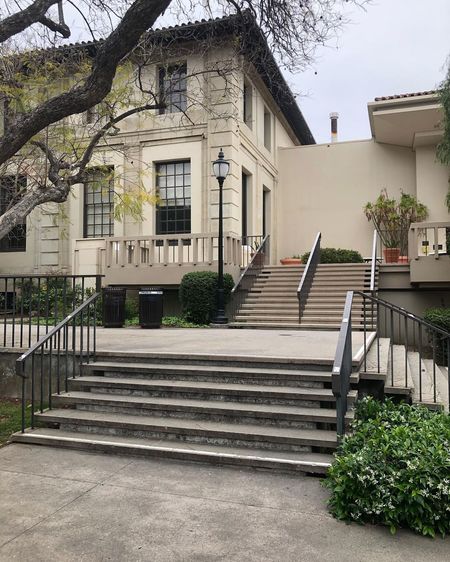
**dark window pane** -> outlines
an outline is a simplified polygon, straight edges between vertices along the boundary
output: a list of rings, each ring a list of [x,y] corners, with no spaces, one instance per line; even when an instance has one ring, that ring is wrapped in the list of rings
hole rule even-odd
[[[95,237],[112,236],[114,233],[114,190],[113,167],[103,168],[93,168],[88,171],[89,177],[84,189],[84,206],[85,210],[84,229],[84,237]]]
[[[22,197],[27,184],[27,180],[25,176],[2,176],[0,179],[0,215],[4,214],[9,208],[17,203]],[[24,223],[16,226],[5,236],[0,241],[0,252],[11,252],[26,251],[26,224]]]
[[[182,161],[171,163],[162,163],[157,165],[156,173],[158,180],[168,186],[172,186],[176,185],[177,187],[169,187],[159,190],[160,201],[157,208],[157,234],[173,234],[190,232],[191,202],[190,196],[191,190],[190,161]]]
[[[187,92],[186,75],[187,71],[186,64],[185,64],[159,68],[159,77],[160,99],[161,103],[166,103],[166,108],[161,110],[160,113],[168,113],[181,111],[185,111],[187,107]]]

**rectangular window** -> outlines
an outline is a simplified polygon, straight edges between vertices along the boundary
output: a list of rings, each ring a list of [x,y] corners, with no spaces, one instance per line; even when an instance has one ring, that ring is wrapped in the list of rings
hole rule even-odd
[[[265,106],[264,108],[264,120],[263,124],[264,128],[264,145],[266,149],[270,151],[271,149],[272,126],[272,117],[270,112]]]
[[[92,168],[88,171],[89,178],[84,187],[84,238],[94,238],[114,235],[114,168],[112,167]]]
[[[243,119],[246,125],[251,129],[252,127],[252,102],[253,104],[252,85],[245,80],[244,82],[243,97]]]
[[[0,216],[4,213],[21,198],[26,187],[27,181],[25,176],[5,176],[0,178]],[[22,252],[26,251],[26,222],[16,226],[4,237],[0,241],[0,252]]]
[[[161,235],[168,234],[191,233],[191,165],[189,160],[186,161],[170,162],[157,164],[156,169],[156,186],[159,197],[159,201],[156,212],[156,234]]]
[[[242,244],[245,245],[247,244],[248,228],[248,222],[247,218],[248,208],[248,180],[249,176],[242,171],[242,205],[241,209],[242,213],[241,217],[242,225]]]
[[[159,68],[159,83],[160,103],[164,103],[166,107],[160,110],[160,114],[186,111],[187,105],[187,82],[186,78],[187,70],[187,65],[184,63],[182,64]]]

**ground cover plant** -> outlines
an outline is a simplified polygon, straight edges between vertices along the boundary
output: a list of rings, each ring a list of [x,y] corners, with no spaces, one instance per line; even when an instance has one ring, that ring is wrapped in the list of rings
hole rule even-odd
[[[21,430],[21,401],[18,399],[13,399],[9,400],[3,399],[0,402],[0,447],[6,443],[11,434]],[[31,411],[29,407],[26,410],[26,426],[30,426],[30,419]]]
[[[360,253],[354,250],[345,249],[337,248],[320,248],[320,263],[324,264],[329,263],[363,263],[363,258]],[[301,256],[301,260],[303,264],[306,264],[309,258],[310,252],[307,252]]]
[[[387,525],[393,533],[399,528],[404,527],[426,536],[445,535],[450,533],[450,416],[443,412],[433,412],[424,407],[394,404],[390,399],[382,403],[369,397],[358,402],[352,435],[345,437],[324,482],[325,486],[330,490],[329,508],[332,515],[341,520]]]

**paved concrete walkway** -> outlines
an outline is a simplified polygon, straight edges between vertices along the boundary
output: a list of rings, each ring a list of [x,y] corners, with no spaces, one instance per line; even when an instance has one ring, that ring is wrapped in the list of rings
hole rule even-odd
[[[97,328],[97,347],[99,351],[115,352],[158,353],[173,353],[250,356],[301,359],[320,359],[329,360],[334,359],[338,337],[338,331],[230,329],[213,328],[181,329],[177,328],[143,329],[136,327],[117,329]],[[352,336],[354,356],[362,352],[364,337],[363,332],[354,332]],[[16,327],[15,344],[17,348],[20,341],[20,330]],[[32,325],[33,343],[36,339],[37,327]],[[6,348],[12,345],[11,333],[8,333]],[[44,336],[45,330],[41,329],[40,336]],[[369,341],[370,333],[366,333]]]
[[[329,517],[325,505],[327,496],[318,479],[184,463],[93,454],[14,444],[0,449],[0,560],[28,562],[105,561],[198,562],[205,561],[349,562],[449,561],[450,540],[426,539],[403,530],[393,537],[385,527],[346,525]]]
[[[275,330],[237,329],[200,329],[167,329],[147,330],[139,328],[111,329],[100,328],[97,332],[97,349],[103,351],[163,352],[222,355],[241,355],[262,357],[324,359],[334,359],[338,337],[338,331]],[[356,355],[363,344],[363,333],[356,331],[353,335],[353,350]]]

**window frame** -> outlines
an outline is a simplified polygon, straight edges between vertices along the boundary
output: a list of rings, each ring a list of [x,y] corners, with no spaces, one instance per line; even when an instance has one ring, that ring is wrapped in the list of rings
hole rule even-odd
[[[92,189],[92,202],[88,202],[88,197],[90,194],[88,191],[90,183],[101,180],[88,180],[84,182],[83,191],[83,238],[101,238],[114,236],[114,166],[111,165],[106,167],[110,171],[104,172],[105,166],[99,167],[92,167],[87,170],[87,174],[92,173],[103,172],[108,181],[108,201],[103,201],[103,187],[100,191],[102,198],[101,202],[95,202],[94,197],[96,191]],[[94,224],[88,224],[88,215],[96,217],[100,215],[101,221],[98,226],[94,218]],[[95,207],[101,205],[102,209],[100,213],[95,212]],[[101,234],[96,234],[95,230],[97,226],[101,227]],[[104,212],[104,206],[109,206],[109,213]],[[91,235],[88,231],[89,227],[93,227],[94,231]],[[90,214],[88,211],[92,206],[94,213]],[[104,217],[109,216],[109,220],[105,222]],[[106,227],[107,233],[104,232]]]
[[[185,60],[184,62],[172,64],[165,66],[160,66],[158,70],[159,96],[160,103],[165,103],[167,107],[159,109],[159,114],[175,113],[184,112],[187,110],[187,64]],[[181,76],[174,80],[173,84],[179,84],[180,82],[184,82],[184,89],[170,87],[167,97],[167,87],[166,86],[168,82],[172,84],[172,77],[178,72],[180,72]],[[175,95],[180,95],[180,100],[182,103],[176,102],[178,103],[173,102],[172,97]]]
[[[11,253],[26,252],[27,240],[27,231],[26,218],[25,222],[17,225],[5,236],[0,241],[0,253]],[[11,194],[9,201],[3,195],[4,190],[9,189],[3,185],[2,186],[4,180],[13,179],[16,186],[26,190],[27,182],[27,177],[24,175],[6,175],[0,177],[0,215],[4,214],[8,209],[11,200],[18,196],[17,189],[15,194]],[[19,242],[14,246],[12,243],[15,238]],[[21,181],[24,184],[20,185]]]
[[[244,77],[243,92],[243,121],[252,131],[253,127],[253,87],[251,83]]]
[[[263,143],[265,148],[270,152],[272,151],[272,135],[273,123],[272,114],[268,108],[264,104],[263,121]]]
[[[155,163],[155,174],[156,178],[155,185],[159,200],[168,202],[173,200],[175,204],[172,205],[157,203],[155,217],[155,234],[161,236],[165,235],[190,234],[192,230],[192,182],[191,178],[192,168],[190,159],[182,159],[184,160],[161,161]],[[167,190],[173,189],[173,198],[168,196]],[[177,178],[184,178],[181,184],[177,186]],[[160,197],[162,189],[166,190],[164,198]],[[182,173],[177,173],[178,167],[182,164]],[[182,188],[182,196],[177,196],[177,191]],[[169,183],[168,178],[173,178],[172,185],[166,185]],[[185,204],[177,205],[178,201],[183,201]],[[164,175],[160,170],[165,166]],[[171,169],[173,165],[173,173],[168,173]],[[188,183],[186,180],[187,175],[190,178]],[[180,228],[176,226],[181,224],[184,226]],[[170,228],[172,222],[174,226]],[[189,201],[188,205],[185,201]]]

